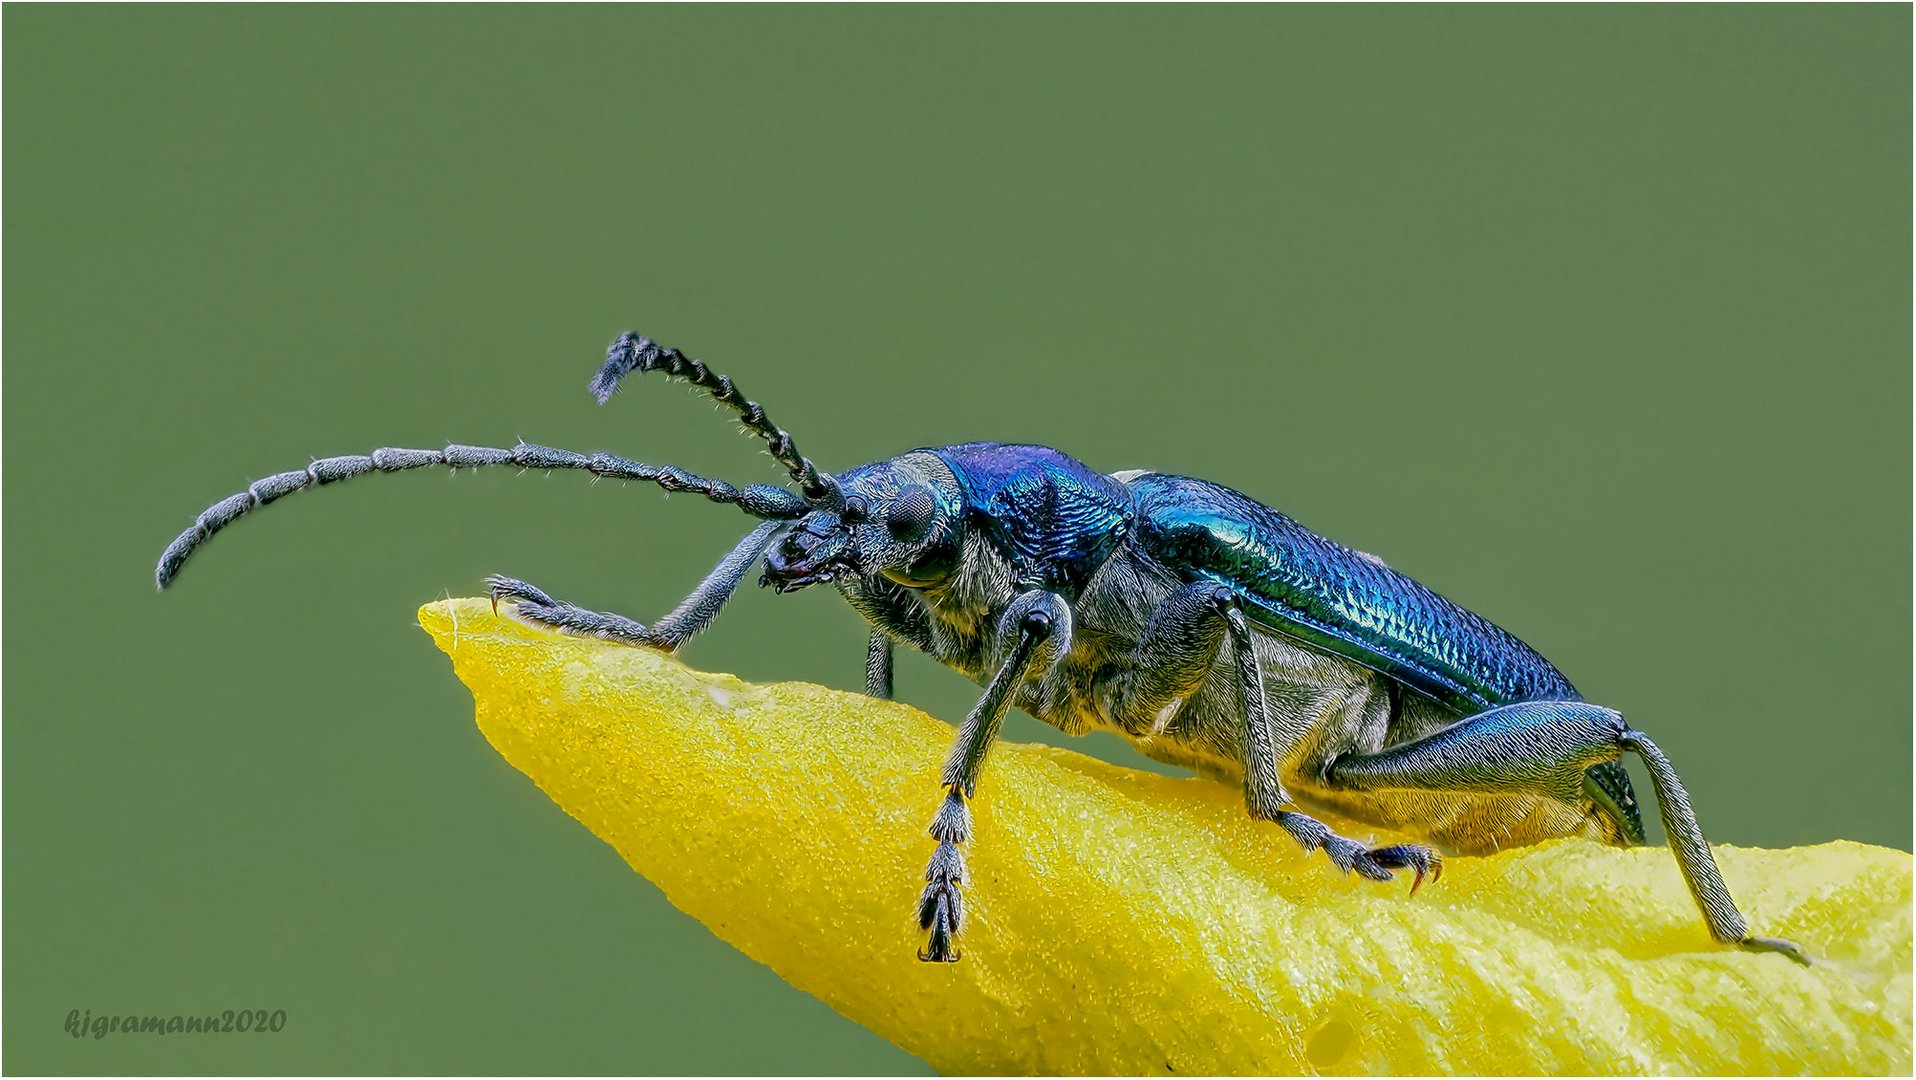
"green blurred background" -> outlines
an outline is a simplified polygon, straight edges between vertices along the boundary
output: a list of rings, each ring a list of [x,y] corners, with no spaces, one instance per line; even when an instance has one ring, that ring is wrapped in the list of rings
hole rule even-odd
[[[382,477],[288,500],[218,539],[164,597],[150,583],[157,553],[206,504],[267,473],[371,446],[532,440],[674,463],[744,483],[779,475],[709,404],[650,379],[598,410],[584,389],[610,338],[634,327],[728,371],[827,468],[964,439],[1048,441],[1105,470],[1147,466],[1225,481],[1399,567],[1512,629],[1660,740],[1682,769],[1711,837],[1736,844],[1910,843],[1910,11],[1907,7],[703,8],[9,8],[4,12],[6,340],[5,1070],[9,1072],[916,1072],[924,1065],[781,982],[685,917],[485,746],[448,664],[412,622],[416,605],[508,571],[573,600],[651,618],[680,597],[747,526],[735,512],[568,474]],[[782,598],[750,589],[687,659],[748,677],[861,686],[862,624],[826,590]],[[167,1013],[285,1008],[279,1035],[68,1038],[67,1011]],[[977,691],[916,655],[901,663],[901,696],[951,719]],[[1141,760],[1102,735],[1073,745],[1121,761]],[[1055,738],[1020,715],[1010,738]]]

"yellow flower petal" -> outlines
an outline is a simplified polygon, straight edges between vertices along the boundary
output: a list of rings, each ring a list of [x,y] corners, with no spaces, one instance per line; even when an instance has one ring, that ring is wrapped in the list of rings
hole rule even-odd
[[[495,748],[685,910],[748,955],[944,1072],[961,1073],[1906,1073],[1911,1069],[1911,856],[1845,841],[1782,851],[1717,848],[1724,874],[1757,932],[1799,940],[1821,962],[1815,967],[1711,945],[1668,851],[1566,840],[1480,859],[1450,859],[1442,879],[1409,898],[1405,884],[1346,879],[1243,810],[1240,794],[1216,783],[1136,772],[1049,747],[1000,743],[986,767],[976,803],[968,920],[957,965],[919,963],[914,907],[934,844],[925,831],[941,794],[935,781],[953,729],[911,708],[805,684],[754,685],[696,671],[649,651],[549,635],[493,615],[484,600],[452,600],[423,607],[419,616],[475,695],[479,726]]]

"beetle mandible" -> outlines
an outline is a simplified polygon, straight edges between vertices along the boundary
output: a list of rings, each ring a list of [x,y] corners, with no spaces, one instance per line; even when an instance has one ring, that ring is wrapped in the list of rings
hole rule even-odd
[[[1621,754],[1637,753],[1652,779],[1670,846],[1714,940],[1809,961],[1795,942],[1752,935],[1725,886],[1677,775],[1657,746],[1613,710],[1585,702],[1559,670],[1514,636],[1367,555],[1320,536],[1243,494],[1207,481],[1143,470],[1104,475],[1047,446],[978,443],[923,449],[835,474],[820,471],[736,384],[698,361],[629,331],[614,342],[590,389],[603,405],[632,372],[661,372],[707,392],[761,439],[798,488],[738,487],[678,469],[521,443],[507,450],[453,444],[438,450],[380,449],[269,476],[206,509],[161,555],[155,581],[164,590],[201,543],[247,512],[296,491],[360,475],[432,466],[578,470],[697,494],[763,519],[680,604],[651,624],[562,602],[520,579],[489,577],[493,606],[534,627],[673,653],[710,624],[750,571],[781,593],[830,582],[870,624],[866,692],[890,700],[894,645],[916,647],[983,686],[942,768],[932,856],[916,914],[925,936],[920,960],[957,961],[973,801],[988,751],[1013,705],[1070,734],[1112,729],[1148,756],[1242,787],[1248,810],[1340,868],[1381,882],[1406,869],[1418,885],[1441,874],[1441,856],[1425,843],[1372,848],[1335,834],[1304,810],[1319,807],[1465,855],[1574,835],[1627,846],[1645,838]]]

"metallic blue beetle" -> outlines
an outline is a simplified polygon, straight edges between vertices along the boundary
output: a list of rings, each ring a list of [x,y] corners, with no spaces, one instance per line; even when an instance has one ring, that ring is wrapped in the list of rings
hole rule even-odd
[[[591,389],[603,404],[631,372],[660,371],[707,391],[764,441],[799,489],[736,486],[602,453],[588,455],[524,444],[506,450],[458,445],[331,458],[267,478],[211,507],[163,553],[155,577],[164,589],[201,542],[248,511],[294,491],[354,476],[435,465],[573,469],[695,493],[763,519],[684,601],[652,625],[559,602],[523,580],[490,578],[493,601],[521,621],[556,631],[674,652],[710,623],[741,582],[762,562],[761,582],[783,593],[830,581],[871,624],[867,693],[890,699],[894,643],[920,649],[984,686],[942,770],[943,798],[930,830],[937,843],[919,905],[924,961],[957,961],[970,815],[982,764],[1012,705],[1070,734],[1112,729],[1148,756],[1242,787],[1251,815],[1277,824],[1308,851],[1321,849],[1338,868],[1383,881],[1405,868],[1418,884],[1441,873],[1440,855],[1423,843],[1370,848],[1335,834],[1302,810],[1317,806],[1466,855],[1575,834],[1627,846],[1644,838],[1621,753],[1637,752],[1652,778],[1670,844],[1714,939],[1808,961],[1794,942],[1753,936],[1725,887],[1677,776],[1655,745],[1612,710],[1585,702],[1553,665],[1512,635],[1364,554],[1333,542],[1237,492],[1202,480],[1150,472],[1100,473],[1052,448],[984,443],[924,449],[834,475],[819,471],[727,377],[631,332],[615,341]]]

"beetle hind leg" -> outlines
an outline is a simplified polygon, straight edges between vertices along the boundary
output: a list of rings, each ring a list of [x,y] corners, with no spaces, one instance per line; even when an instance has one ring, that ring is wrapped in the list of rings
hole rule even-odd
[[[1325,777],[1336,788],[1351,791],[1408,790],[1539,794],[1574,805],[1585,796],[1585,775],[1592,766],[1617,761],[1624,752],[1636,752],[1651,776],[1669,845],[1713,939],[1755,951],[1778,952],[1806,966],[1811,961],[1799,945],[1782,939],[1753,936],[1725,884],[1681,782],[1669,761],[1646,735],[1629,727],[1615,711],[1579,701],[1534,701],[1501,706],[1464,719],[1420,739],[1371,754],[1348,755],[1331,762]]]

